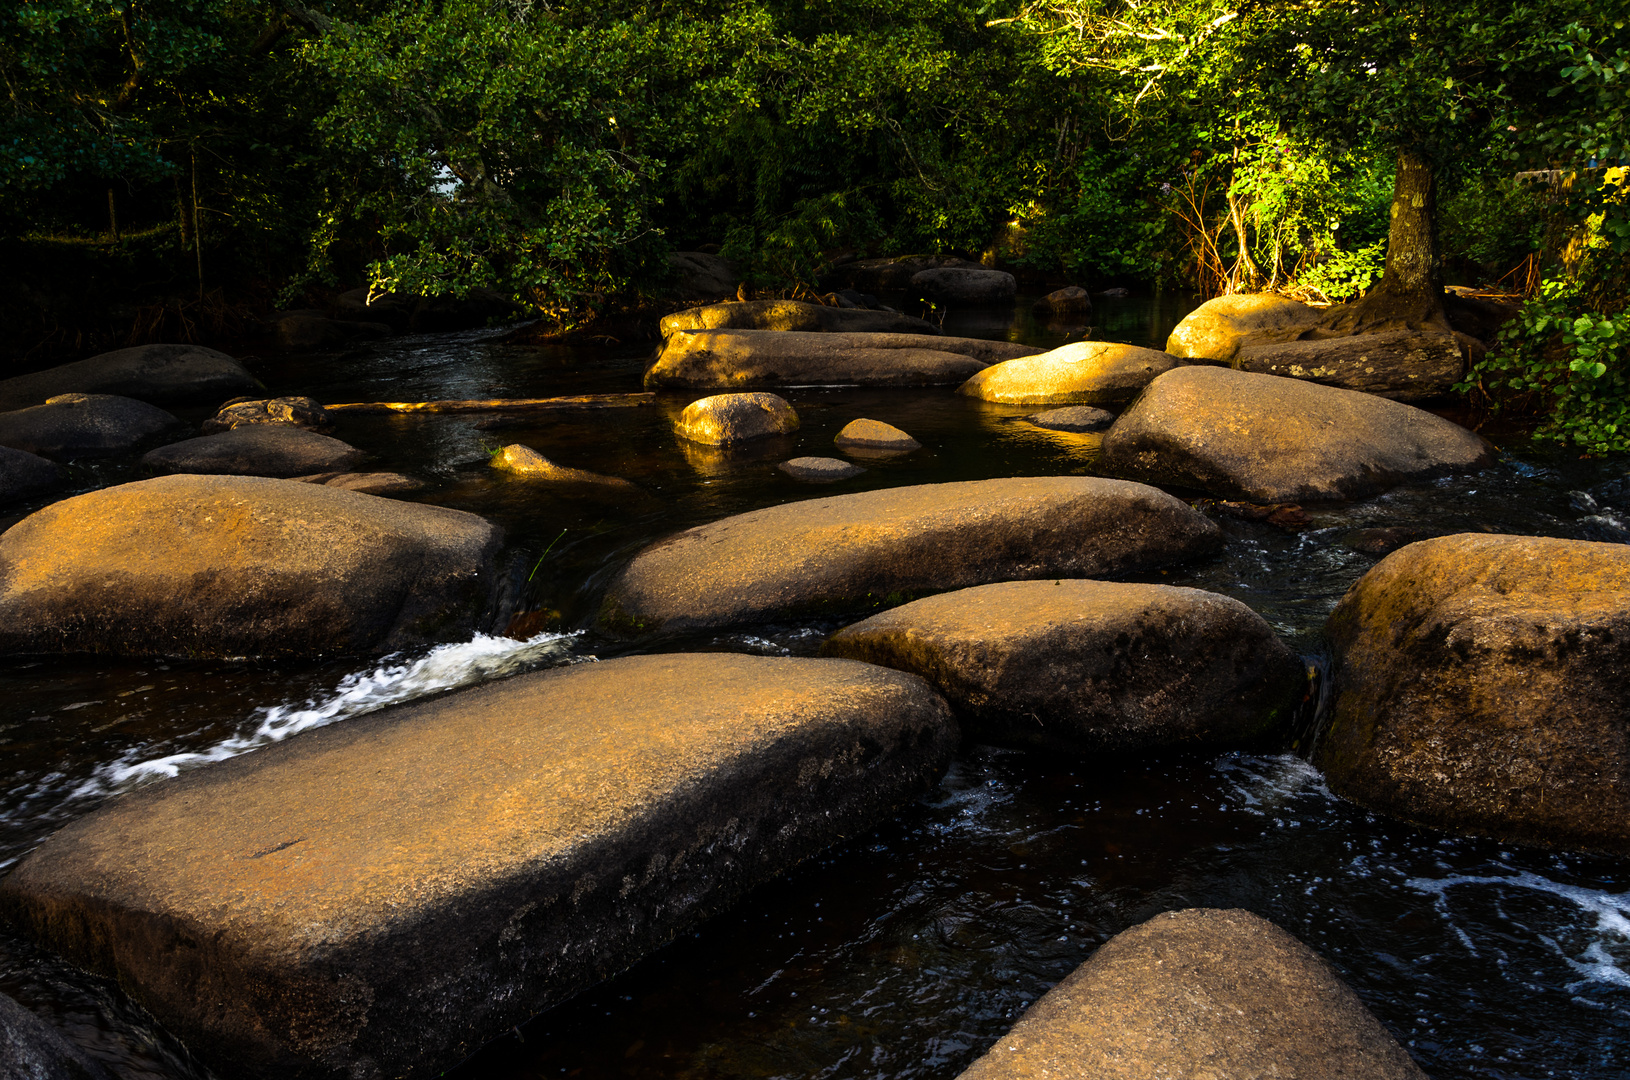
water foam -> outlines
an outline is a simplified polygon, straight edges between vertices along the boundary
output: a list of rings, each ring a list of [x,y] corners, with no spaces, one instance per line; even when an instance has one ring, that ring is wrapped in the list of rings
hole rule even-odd
[[[182,752],[141,760],[117,762],[103,767],[88,786],[105,791],[176,775],[186,769],[225,760],[280,741],[298,733],[364,715],[395,704],[505,676],[544,660],[563,657],[577,633],[542,633],[524,641],[481,634],[468,641],[438,646],[419,659],[394,663],[345,676],[330,695],[305,702],[304,707],[277,705],[258,709],[250,730],[239,732],[203,750]]]

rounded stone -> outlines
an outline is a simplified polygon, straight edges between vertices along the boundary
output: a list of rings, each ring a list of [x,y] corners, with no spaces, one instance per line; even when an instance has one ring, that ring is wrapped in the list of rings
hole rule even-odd
[[[332,417],[322,405],[311,398],[302,396],[287,396],[273,399],[230,401],[201,426],[205,435],[247,426],[277,424],[301,427],[324,432],[332,427]]]
[[[992,362],[1039,353],[1042,349],[1010,342],[939,336],[923,333],[868,333],[722,329],[672,332],[665,341],[660,355],[643,376],[646,388],[744,389],[749,387],[815,385],[899,386],[957,385]]]
[[[759,392],[715,395],[690,403],[680,417],[675,429],[682,439],[706,445],[722,446],[791,433],[799,428],[798,414],[786,400],[772,393]]]
[[[1052,292],[1036,301],[1031,309],[1038,315],[1049,316],[1090,313],[1093,307],[1090,295],[1085,289],[1078,286],[1070,286]]]
[[[984,306],[1013,305],[1018,285],[1013,275],[1003,271],[984,269],[940,267],[917,272],[910,278],[910,287],[927,299],[941,305]]]
[[[1072,406],[1029,415],[1026,419],[1030,424],[1045,429],[1076,433],[1096,432],[1105,430],[1113,424],[1115,416],[1106,410],[1088,406]]]
[[[491,466],[495,469],[513,473],[529,479],[559,484],[589,484],[637,490],[635,485],[623,479],[559,465],[523,444],[511,444],[500,449],[491,459]]]
[[[237,360],[221,352],[195,345],[158,344],[123,349],[41,371],[0,381],[0,408],[15,409],[40,404],[54,396],[70,393],[118,395],[156,404],[216,402],[257,389],[259,383]]]
[[[760,300],[706,305],[670,314],[661,320],[659,328],[664,339],[679,331],[691,332],[707,329],[729,329],[826,332],[891,333],[938,336],[942,331],[932,323],[895,312],[849,309],[793,300]]]
[[[1271,294],[1237,294],[1212,299],[1201,305],[1179,322],[1168,337],[1165,351],[1175,356],[1226,364],[1231,362],[1242,345],[1292,340],[1314,326],[1322,315],[1320,311],[1296,300]]]
[[[58,466],[46,459],[24,451],[0,445],[0,503],[10,503],[49,493],[62,485],[63,475]]]
[[[866,472],[864,468],[838,459],[822,457],[798,457],[781,463],[777,468],[795,479],[808,482],[827,483],[848,479]]]
[[[367,457],[363,452],[345,442],[298,427],[282,425],[260,425],[237,428],[168,445],[145,454],[141,462],[160,472],[239,475],[290,478],[317,473],[347,470]]]
[[[1165,353],[1129,345],[1096,341],[1081,341],[1068,344],[1041,355],[1010,360],[991,365],[973,376],[959,389],[959,393],[997,403],[1038,405],[1055,404],[1121,404],[1134,398],[1151,380],[1177,366],[1180,361]]]
[[[900,452],[907,452],[921,448],[921,444],[901,429],[887,423],[863,418],[852,421],[843,428],[834,439],[834,444],[841,449],[856,448],[866,450]]]
[[[172,414],[140,400],[112,395],[72,393],[50,397],[44,404],[0,414],[0,444],[54,459],[101,457],[129,451],[181,426]]]

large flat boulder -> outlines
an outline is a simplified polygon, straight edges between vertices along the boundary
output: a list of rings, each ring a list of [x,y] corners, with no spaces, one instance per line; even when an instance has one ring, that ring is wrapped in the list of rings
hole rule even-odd
[[[1240,744],[1287,724],[1305,691],[1304,664],[1256,613],[1236,600],[1200,590],[1149,584],[1062,579],[995,583],[925,598],[881,613],[836,632],[823,646],[821,653],[918,673],[937,687],[965,719],[970,733],[983,741],[1075,754],[1141,750],[1192,744]]]
[[[959,267],[942,267],[920,271],[910,278],[910,287],[924,297],[938,304],[946,306],[1013,306],[1018,286],[1013,275],[1004,271],[981,268]]]
[[[1121,404],[1131,400],[1154,378],[1178,365],[1181,361],[1167,353],[1125,344],[1093,341],[1073,342],[1039,355],[1003,361],[979,371],[958,389],[960,394],[998,403],[1037,405],[1086,405]]]
[[[240,427],[167,445],[145,454],[141,462],[158,471],[201,474],[247,475],[285,478],[346,470],[367,458],[362,451],[338,439],[294,426],[263,425]]]
[[[52,397],[41,405],[0,413],[0,444],[54,459],[101,457],[129,451],[179,428],[178,418],[157,407],[132,398],[74,393]]]
[[[83,652],[171,656],[295,656],[383,652],[465,634],[483,613],[496,583],[500,532],[475,514],[365,495],[321,485],[263,478],[181,475],[130,483],[69,498],[34,513],[0,535],[0,650],[11,652]]]
[[[157,404],[214,403],[255,391],[260,384],[235,358],[202,346],[161,344],[123,349],[42,371],[0,380],[0,409],[15,409],[41,404],[51,397],[71,393],[119,395]]]
[[[1088,477],[1035,477],[909,486],[789,503],[731,517],[679,533],[639,552],[611,583],[601,613],[602,624],[620,631],[669,631],[751,624],[772,619],[894,606],[924,594],[1007,580],[1097,576],[1160,566],[1210,553],[1221,544],[1216,524],[1181,501],[1145,485]]]
[[[1244,910],[1189,909],[1161,914],[1108,940],[1091,958],[1029,1008],[1006,1036],[961,1075],[961,1080],[1193,1080],[1292,1080],[1426,1080],[1425,1075],[1323,958],[1269,921]]]
[[[1425,400],[1445,396],[1464,375],[1466,364],[1462,347],[1452,334],[1401,330],[1342,336],[1316,337],[1290,341],[1240,345],[1231,365],[1240,370],[1296,378],[1405,401]]]
[[[1366,394],[1298,380],[1204,366],[1178,367],[1156,378],[1105,434],[1101,466],[1106,473],[1144,482],[1201,490],[1223,498],[1272,503],[1360,498],[1402,483],[1479,469],[1492,460],[1492,449],[1479,436],[1449,421],[1406,404]]]
[[[1413,543],[1388,555],[1349,590],[1326,625],[1333,657],[1333,714],[1313,757],[1334,792],[1373,809],[1417,823],[1523,843],[1630,855],[1630,549],[1621,544],[1484,534],[1462,534]]]
[[[63,483],[63,475],[58,466],[38,455],[0,445],[0,504],[15,502],[45,494],[57,489]]]
[[[875,823],[934,784],[958,738],[946,705],[917,677],[851,662],[713,654],[630,657],[529,674],[322,729],[118,798],[52,836],[0,884],[0,908],[15,925],[81,966],[112,977],[221,1075],[255,1078],[436,1077],[486,1041],[626,967],[734,902],[755,885]]]
[[[1179,322],[1168,337],[1165,351],[1177,357],[1223,364],[1231,364],[1242,345],[1257,345],[1294,340],[1315,328],[1322,315],[1320,310],[1292,299],[1270,294],[1240,294],[1215,298],[1201,305]]]
[[[647,388],[708,388],[731,389],[761,386],[838,384],[872,386],[958,385],[992,362],[1040,353],[1041,349],[1009,342],[915,334],[904,334],[751,330],[703,330],[693,332],[677,331],[668,337],[658,358],[644,374]]]
[[[679,331],[690,332],[711,329],[733,329],[822,332],[897,333],[938,336],[941,328],[925,320],[894,312],[835,307],[794,300],[759,300],[755,301],[703,305],[671,314],[661,320],[660,329],[664,339]]]

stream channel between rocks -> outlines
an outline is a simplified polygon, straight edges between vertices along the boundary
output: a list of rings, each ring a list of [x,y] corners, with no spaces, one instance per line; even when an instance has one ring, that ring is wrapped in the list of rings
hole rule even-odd
[[[1379,818],[1334,798],[1293,747],[1077,762],[967,746],[937,789],[880,827],[758,889],[733,910],[604,984],[493,1043],[451,1075],[461,1079],[541,1077],[954,1077],[1106,938],[1165,909],[1240,906],[1269,918],[1326,956],[1432,1077],[1622,1079],[1630,1070],[1630,863],[1445,836]],[[396,702],[533,668],[653,649],[585,633],[609,576],[646,543],[683,528],[775,503],[901,485],[1011,476],[1093,473],[1099,437],[1044,431],[1021,420],[1037,408],[987,405],[941,389],[808,388],[783,389],[804,423],[798,434],[729,454],[678,443],[671,421],[697,393],[663,394],[657,406],[506,416],[338,414],[337,436],[376,455],[372,466],[432,481],[417,499],[479,513],[506,529],[530,640],[488,637],[381,660],[308,664],[0,658],[0,870],[108,794]],[[1344,591],[1377,560],[1350,547],[1356,530],[1390,526],[1624,541],[1630,527],[1574,494],[1626,473],[1630,460],[1583,460],[1496,435],[1503,457],[1491,470],[1347,504],[1312,506],[1299,532],[1223,516],[1226,549],[1218,558],[1144,579],[1208,589],[1244,601],[1315,663],[1324,619]],[[335,356],[242,356],[274,394],[307,394],[323,402],[607,394],[637,390],[649,346],[518,348],[480,332],[399,338]],[[62,966],[26,944],[0,935],[0,990],[57,1016],[60,1027],[124,1078],[207,1075],[115,989]],[[836,456],[831,437],[858,416],[902,427],[924,446],[837,485],[807,486],[774,469],[794,455]],[[645,496],[562,494],[486,468],[488,450],[520,441],[562,464],[633,480]],[[840,619],[662,641],[656,648],[810,655]],[[1099,301],[1096,337],[1159,348],[1193,299]],[[1017,313],[951,313],[947,333],[1059,345],[1063,331],[1033,323],[1023,296]],[[141,478],[128,462],[78,471],[76,491]],[[0,519],[5,527],[41,504],[28,504]]]

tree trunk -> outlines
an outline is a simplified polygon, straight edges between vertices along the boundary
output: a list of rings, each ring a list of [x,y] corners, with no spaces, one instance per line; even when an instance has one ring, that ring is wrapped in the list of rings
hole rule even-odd
[[[1407,149],[1399,151],[1384,275],[1380,283],[1358,302],[1331,309],[1325,323],[1331,330],[1342,333],[1397,329],[1450,332],[1444,312],[1442,263],[1436,231],[1435,208],[1435,180],[1430,163],[1419,154]]]

